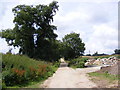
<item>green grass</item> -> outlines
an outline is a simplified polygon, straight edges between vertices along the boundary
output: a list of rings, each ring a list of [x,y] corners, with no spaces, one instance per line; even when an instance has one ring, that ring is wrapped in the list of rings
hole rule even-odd
[[[2,54],[2,66],[3,64],[2,73],[2,84],[4,88],[8,87],[9,88],[27,87],[28,86],[33,87],[31,85],[33,85],[34,88],[35,87],[37,86],[34,86],[34,85],[38,83],[38,84],[40,83],[49,77],[53,75],[53,74],[57,69],[59,65],[59,62],[55,62],[54,64],[52,63],[39,60],[37,60],[30,58],[26,56],[20,55],[4,54]]]
[[[120,58],[120,55],[106,55],[102,56],[91,56],[95,59],[101,58],[100,59],[104,58],[108,58],[112,56],[114,56],[118,58]]]
[[[99,78],[107,79],[111,81],[118,80],[119,79],[120,81],[120,78],[118,78],[118,75],[113,75],[108,73],[104,73],[92,72],[93,73],[89,73],[88,72],[89,76],[101,77]]]
[[[32,59],[26,56],[20,55],[4,54],[3,53],[2,58],[3,62],[2,60],[3,64],[3,65],[7,65],[5,66],[6,68],[3,68],[3,70],[4,72],[4,69],[7,70],[12,67],[16,68],[20,68],[23,69],[21,68],[25,69],[29,68],[31,66],[35,67],[36,69],[37,65],[42,64],[48,64],[45,62],[40,60],[38,61],[34,59]],[[24,64],[25,64],[25,65],[24,66]]]
[[[26,87],[24,88],[40,88],[40,84],[42,84],[42,83],[44,80],[40,82],[33,82]]]
[[[118,82],[120,79],[120,75],[118,79],[118,75],[113,75],[106,72],[106,73],[92,72],[93,73],[88,73],[89,77],[90,75],[90,80],[92,80],[92,82],[96,83],[96,85],[100,88],[118,88]]]

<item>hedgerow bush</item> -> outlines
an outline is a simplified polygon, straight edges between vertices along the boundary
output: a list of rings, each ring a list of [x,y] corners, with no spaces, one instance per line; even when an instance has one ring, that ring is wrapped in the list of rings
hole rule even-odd
[[[26,56],[20,55],[4,54],[2,56],[2,80],[3,84],[6,84],[3,86],[8,86],[21,85],[27,83],[31,81],[40,80],[42,80],[50,76],[55,72],[54,68],[56,67],[50,63],[49,63],[42,61],[38,61],[30,58]]]
[[[85,66],[84,67],[85,62],[89,59],[87,58],[78,58],[70,60],[69,65],[70,66],[76,68],[84,68]]]

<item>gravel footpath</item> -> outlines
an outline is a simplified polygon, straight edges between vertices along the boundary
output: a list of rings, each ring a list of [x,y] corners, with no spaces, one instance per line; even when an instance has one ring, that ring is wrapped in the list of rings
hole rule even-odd
[[[80,68],[74,69],[67,67],[60,67],[62,68],[57,68],[59,69],[55,72],[57,73],[54,73],[52,77],[49,77],[41,86],[40,84],[40,88],[93,88],[97,87],[97,85],[91,81],[90,81],[88,76],[87,73],[92,72],[99,70],[100,70],[100,67],[96,67],[84,68]]]

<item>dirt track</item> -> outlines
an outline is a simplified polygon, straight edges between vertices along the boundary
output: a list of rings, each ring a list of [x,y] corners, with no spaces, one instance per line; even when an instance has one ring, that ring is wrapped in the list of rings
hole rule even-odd
[[[46,80],[40,87],[45,88],[93,88],[97,87],[97,85],[91,81],[90,82],[89,78],[86,73],[92,72],[96,71],[100,69],[100,67],[94,67],[79,69],[81,68],[77,69],[73,69],[68,67],[60,67],[62,68],[58,68],[58,69],[54,75]]]

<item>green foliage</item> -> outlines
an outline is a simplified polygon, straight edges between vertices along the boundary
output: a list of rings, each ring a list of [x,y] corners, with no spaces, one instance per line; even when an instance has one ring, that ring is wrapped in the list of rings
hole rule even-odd
[[[91,56],[103,56],[108,55],[103,53],[104,54],[98,54],[100,53],[96,52]]]
[[[79,55],[83,55],[85,49],[85,45],[82,41],[79,34],[75,33],[71,33],[66,35],[65,36],[62,40],[63,40],[63,46],[64,50],[63,48],[64,52],[63,50],[63,55],[65,58],[66,59],[71,59],[81,56]]]
[[[6,86],[4,82],[2,84],[2,88],[6,88]]]
[[[105,58],[109,58],[111,56],[95,56],[92,58],[96,59],[101,58],[99,59]]]
[[[57,67],[61,66],[60,65],[60,63],[61,62],[58,61],[54,62],[54,66]]]
[[[2,68],[2,81],[4,85],[5,83],[4,87],[5,85],[8,86],[12,86],[17,85],[22,86],[32,81],[34,81],[39,80],[39,81],[43,80],[52,75],[55,71],[57,67],[56,65],[56,67],[52,64],[47,62],[41,61],[37,61],[28,57],[21,55],[23,56],[19,55],[5,54],[3,54],[2,57],[3,57]]]
[[[85,45],[82,41],[79,34],[75,33],[66,34],[62,41],[60,41],[56,40],[57,35],[54,32],[54,30],[57,30],[56,26],[50,24],[53,22],[53,17],[56,13],[58,9],[59,6],[56,4],[59,2],[54,1],[48,5],[38,5],[34,6],[24,5],[19,5],[12,9],[13,12],[15,17],[14,18],[15,27],[13,29],[9,29],[3,30],[0,34],[1,36],[0,37],[5,38],[8,44],[9,45],[20,48],[19,53],[19,54],[29,56],[30,58],[41,59],[54,62],[55,61],[62,57],[63,57],[66,59],[71,59],[79,57],[81,55],[83,55],[85,49]]]
[[[99,55],[98,52],[96,52],[91,56],[98,56]]]
[[[12,46],[13,44],[14,48],[16,46],[20,48],[19,53],[25,55],[26,55],[32,58],[38,58],[51,61],[55,59],[53,58],[57,58],[58,60],[58,55],[56,55],[56,50],[57,46],[55,46],[55,40],[57,36],[53,31],[57,29],[56,26],[50,24],[53,22],[53,17],[56,13],[56,10],[57,12],[59,6],[56,4],[59,2],[54,1],[48,5],[38,5],[34,6],[24,5],[19,5],[12,9],[13,12],[15,17],[14,18],[15,27],[12,29],[7,29],[2,31],[0,35],[2,35],[1,37],[6,39],[7,43]]]
[[[69,66],[76,68],[84,68],[85,66],[84,67],[85,62],[89,59],[87,58],[75,58],[77,59],[73,59],[69,61]]]
[[[115,54],[120,54],[120,49],[116,49],[114,50]]]
[[[86,54],[86,56],[91,56],[91,54]]]
[[[0,32],[0,37],[5,38],[7,43],[9,44],[7,45],[13,45],[14,44],[13,41],[15,38],[15,34],[14,30],[10,29],[5,29],[7,30],[2,30],[2,32]]]

